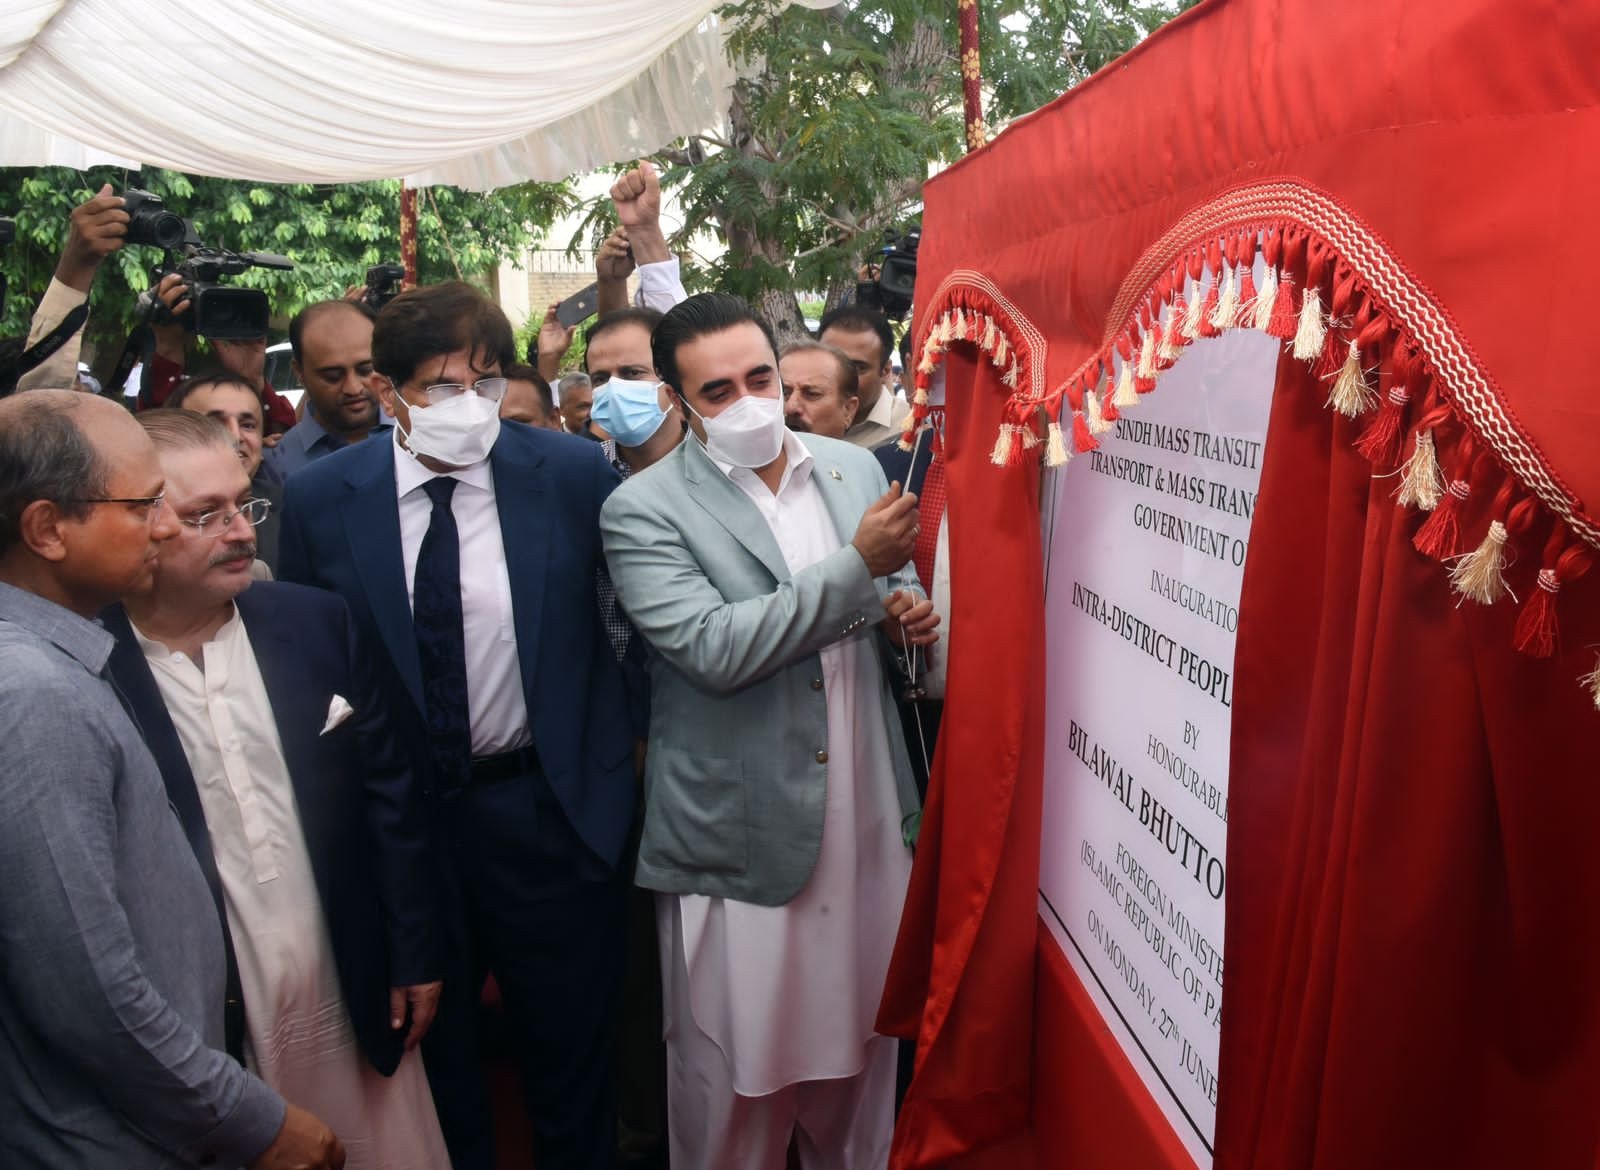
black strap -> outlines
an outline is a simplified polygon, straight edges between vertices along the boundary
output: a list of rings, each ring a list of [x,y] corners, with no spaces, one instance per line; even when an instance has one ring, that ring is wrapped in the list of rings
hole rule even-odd
[[[61,349],[63,345],[83,327],[88,317],[87,303],[83,303],[76,306],[52,329],[31,346],[24,350],[17,360],[17,371],[19,376],[27,373],[36,368]]]
[[[151,400],[152,388],[152,372],[151,365],[155,350],[155,336],[148,324],[139,324],[129,335],[113,369],[111,376],[112,383],[120,387],[125,385],[136,363],[141,366],[141,376],[137,396],[137,410],[149,409],[156,404]]]

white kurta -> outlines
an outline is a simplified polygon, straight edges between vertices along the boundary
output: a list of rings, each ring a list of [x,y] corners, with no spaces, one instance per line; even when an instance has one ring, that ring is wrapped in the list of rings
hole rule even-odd
[[[889,735],[879,704],[880,668],[868,639],[878,635],[871,627],[820,651],[827,709],[829,759],[822,839],[815,871],[801,893],[784,906],[770,907],[696,894],[658,898],[667,1003],[674,1002],[673,981],[686,979],[695,1025],[715,1042],[726,1058],[734,1088],[741,1096],[762,1096],[798,1082],[852,1077],[863,1071],[909,878],[912,857],[903,840]],[[775,495],[748,470],[723,468],[760,509],[793,573],[835,553],[850,534],[837,534],[813,475],[813,459],[803,445],[786,435],[789,465]]]
[[[351,1170],[437,1170],[450,1166],[419,1052],[408,1053],[391,1079],[381,1076],[361,1053],[342,996],[331,943],[271,705],[245,627],[237,612],[203,649],[203,671],[187,658],[136,632],[190,764],[210,834],[240,975],[247,1025],[246,1064],[287,1100],[319,1116],[343,1141]]]

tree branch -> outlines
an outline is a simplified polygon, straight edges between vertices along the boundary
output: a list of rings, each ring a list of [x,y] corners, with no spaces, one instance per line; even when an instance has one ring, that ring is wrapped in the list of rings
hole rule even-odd
[[[799,201],[809,208],[825,221],[848,236],[852,236],[860,232],[859,224],[849,220],[842,220],[830,213],[815,201],[807,198],[803,198]]]

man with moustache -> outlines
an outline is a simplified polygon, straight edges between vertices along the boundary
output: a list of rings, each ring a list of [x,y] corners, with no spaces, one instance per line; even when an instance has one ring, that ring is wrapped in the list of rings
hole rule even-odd
[[[104,673],[115,639],[93,619],[121,594],[151,587],[158,545],[175,537],[179,525],[164,503],[164,479],[153,446],[138,424],[117,404],[68,391],[38,390],[0,402],[0,734],[6,746],[0,778],[0,1108],[0,1161],[9,1167],[72,1170],[134,1165],[165,1170],[210,1166],[338,1168],[345,1162],[338,1140],[316,1117],[284,1099],[223,1052],[224,948],[211,897],[169,802],[157,768]]]
[[[858,374],[849,357],[839,350],[815,341],[803,340],[785,346],[780,357],[780,374],[782,379],[785,422],[790,430],[843,440],[852,425],[859,405]]]
[[[276,572],[282,488],[282,481],[263,459],[264,418],[259,397],[247,382],[232,374],[220,372],[185,380],[174,389],[168,399],[170,407],[208,415],[226,428],[237,446],[238,457],[251,483],[252,494],[271,505],[265,518],[256,528],[257,559],[271,572]]]
[[[167,790],[212,889],[230,946],[230,1048],[286,1098],[314,1109],[339,1131],[353,1167],[429,1169],[447,1158],[419,1057],[409,1056],[431,1024],[440,989],[427,829],[419,794],[387,719],[369,657],[359,651],[344,602],[318,590],[270,582],[252,586],[253,528],[268,509],[252,492],[225,428],[206,416],[164,408],[137,416],[157,446],[179,535],[163,547],[151,590],[131,593],[103,618],[118,640],[110,668],[161,768]]]
[[[295,373],[306,390],[307,404],[301,418],[266,455],[266,463],[283,481],[312,461],[390,428],[379,413],[377,398],[378,378],[371,359],[373,318],[366,306],[347,300],[329,300],[310,305],[294,317],[288,329]]]

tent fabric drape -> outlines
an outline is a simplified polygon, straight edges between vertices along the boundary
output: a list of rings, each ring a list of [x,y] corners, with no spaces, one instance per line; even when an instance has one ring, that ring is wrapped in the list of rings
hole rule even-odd
[[[1592,1165],[1596,1134],[1577,1106],[1600,1090],[1600,1030],[1582,993],[1597,959],[1579,915],[1600,886],[1583,844],[1599,716],[1581,677],[1595,666],[1600,494],[1600,405],[1584,373],[1590,328],[1572,275],[1595,270],[1600,239],[1585,208],[1600,176],[1600,13],[1553,1],[1459,0],[1330,9],[1306,0],[1212,0],[928,184],[915,327],[918,384],[947,361],[949,414],[990,423],[989,467],[978,434],[951,464],[951,528],[980,518],[1006,536],[973,557],[954,539],[953,589],[966,631],[984,647],[1010,647],[998,665],[956,650],[946,725],[989,729],[940,754],[884,1022],[917,1025],[919,1062],[896,1141],[897,1168],[994,1141],[997,1132],[941,1101],[1007,1093],[1031,1037],[1032,970],[963,945],[1032,903],[1038,853],[1010,848],[1043,783],[1026,736],[1048,716],[1042,693],[995,684],[1044,621],[1027,581],[1037,559],[1012,552],[1011,525],[1038,525],[1034,470],[1092,447],[1097,432],[1150,392],[1189,342],[1228,328],[1259,328],[1285,341],[1241,611],[1231,776],[1227,945],[1216,1162],[1221,1167],[1417,1165],[1426,1147],[1457,1166],[1499,1166],[1517,1149],[1534,1165]],[[1559,1019],[1537,982],[1542,971],[1570,1007]],[[1032,948],[1018,932],[999,930],[991,944]],[[995,593],[1008,568],[1016,595]]]
[[[132,6],[95,0],[11,1],[0,6],[0,163],[7,165],[155,165],[196,173],[271,182],[331,182],[407,176],[415,185],[442,183],[481,190],[530,179],[553,180],[644,153],[720,123],[736,74],[724,56],[723,31],[708,0],[611,0],[585,5],[458,0],[443,6],[422,0],[146,0]],[[794,0],[809,7],[828,7],[836,0]]]

